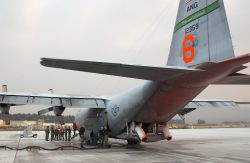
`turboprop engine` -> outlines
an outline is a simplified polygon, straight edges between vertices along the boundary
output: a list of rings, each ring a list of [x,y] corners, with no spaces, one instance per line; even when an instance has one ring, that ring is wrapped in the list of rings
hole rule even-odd
[[[10,125],[10,115],[9,111],[10,109],[10,105],[6,104],[0,104],[0,110],[3,117],[3,119],[6,125]]]
[[[58,116],[62,116],[63,111],[64,113],[65,107],[59,106],[54,106],[50,108],[54,109],[53,110],[55,115]]]
[[[0,110],[2,114],[6,114],[9,115],[10,105],[6,104],[0,104]]]
[[[64,120],[62,115],[63,111],[64,113],[65,107],[59,106],[53,106],[45,109],[41,109],[43,110],[38,111],[38,115],[40,116],[52,111],[53,111],[56,116],[56,119],[55,120],[61,124],[64,124]]]
[[[52,111],[53,111],[56,116],[56,121],[60,123],[60,124],[64,124],[64,120],[62,115],[63,111],[64,113],[65,107],[61,106],[51,106],[51,107],[44,109],[43,109],[39,111],[38,110],[38,115],[40,116]],[[53,89],[49,89],[48,92],[50,93],[54,93]]]
[[[8,104],[0,104],[0,110],[2,114],[4,114],[9,115],[10,105]],[[2,92],[7,92],[7,85],[2,85]]]

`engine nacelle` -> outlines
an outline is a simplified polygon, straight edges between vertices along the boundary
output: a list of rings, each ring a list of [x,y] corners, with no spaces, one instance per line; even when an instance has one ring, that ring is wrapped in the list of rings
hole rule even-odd
[[[9,115],[10,105],[8,104],[0,104],[0,110],[2,114]],[[8,90],[7,89],[7,85],[2,85],[2,92],[7,92]]]
[[[63,111],[64,113],[65,107],[59,106],[54,106],[53,109],[55,115],[56,115],[55,119],[56,123],[58,123],[62,125],[65,124],[64,119],[62,115]]]
[[[8,104],[0,104],[0,110],[3,115],[3,119],[6,125],[10,125],[10,113],[9,115],[10,105]]]
[[[3,118],[4,121],[6,125],[9,125],[10,123],[10,116],[9,112],[10,108],[10,104],[0,104],[0,110],[3,115],[4,115]],[[2,92],[7,92],[8,90],[7,89],[7,85],[2,85]]]
[[[65,109],[65,107],[59,106],[54,106],[53,109],[55,115],[57,116],[61,116]]]
[[[4,114],[9,115],[10,105],[8,104],[0,104],[0,110],[2,114]]]

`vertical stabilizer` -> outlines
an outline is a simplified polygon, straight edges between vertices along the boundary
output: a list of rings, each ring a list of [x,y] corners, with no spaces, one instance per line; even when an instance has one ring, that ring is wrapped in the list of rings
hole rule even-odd
[[[180,0],[179,8],[172,41],[168,62],[167,64],[170,66],[181,66],[185,67],[194,66],[202,63],[209,62],[217,62],[222,61],[226,59],[234,57],[234,52],[229,28],[227,19],[223,0]]]

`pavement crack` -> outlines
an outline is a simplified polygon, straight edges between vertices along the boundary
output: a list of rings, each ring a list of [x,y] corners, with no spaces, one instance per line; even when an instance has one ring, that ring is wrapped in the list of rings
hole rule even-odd
[[[17,148],[18,149],[20,144],[21,138],[19,136],[18,146],[17,144],[16,152],[14,158],[13,163],[15,163],[17,156],[18,152]]]

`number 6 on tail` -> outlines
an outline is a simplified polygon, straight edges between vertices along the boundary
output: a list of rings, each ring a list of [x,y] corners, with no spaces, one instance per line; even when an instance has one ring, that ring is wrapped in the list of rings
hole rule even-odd
[[[183,60],[186,64],[192,62],[195,56],[195,50],[193,46],[194,45],[195,37],[191,34],[188,35],[184,38],[182,46],[183,50]],[[187,46],[187,43],[190,42],[192,43]]]

